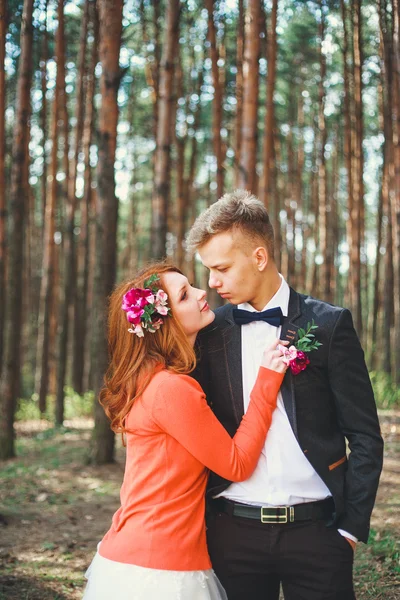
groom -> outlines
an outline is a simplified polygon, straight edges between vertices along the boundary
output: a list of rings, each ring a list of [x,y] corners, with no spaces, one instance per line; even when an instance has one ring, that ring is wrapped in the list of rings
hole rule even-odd
[[[199,254],[203,263],[209,270],[209,285],[230,303],[216,310],[216,320],[198,337],[201,355],[197,376],[217,417],[233,437],[248,405],[264,348],[275,338],[287,340],[294,346],[312,320],[317,328],[310,331],[321,345],[308,354],[309,364],[296,375],[289,368],[281,388],[273,421],[257,466],[252,476],[243,483],[232,483],[214,474],[210,476],[208,493],[210,512],[207,522],[209,550],[214,569],[226,590],[229,600],[278,600],[281,582],[286,600],[350,600],[355,599],[352,580],[353,553],[357,541],[367,542],[371,515],[382,465],[383,446],[373,394],[361,347],[349,311],[298,293],[289,287],[275,266],[273,230],[263,204],[248,192],[238,190],[224,196],[198,217],[189,234],[188,247]]]

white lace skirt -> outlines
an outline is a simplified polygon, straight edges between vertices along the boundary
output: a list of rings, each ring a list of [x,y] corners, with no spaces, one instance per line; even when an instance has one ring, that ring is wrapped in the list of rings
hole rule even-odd
[[[97,552],[85,575],[88,581],[82,600],[228,600],[226,593],[212,569],[203,571],[176,571],[152,569],[134,565],[112,561],[101,556]]]

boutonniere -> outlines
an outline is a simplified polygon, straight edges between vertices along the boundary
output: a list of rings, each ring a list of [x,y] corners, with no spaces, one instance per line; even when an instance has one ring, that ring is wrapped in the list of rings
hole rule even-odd
[[[293,345],[288,348],[281,345],[278,346],[282,353],[282,358],[285,364],[290,367],[293,374],[296,375],[305,370],[310,362],[308,357],[308,353],[319,348],[322,344],[316,340],[313,331],[319,328],[312,319],[311,323],[307,323],[306,329],[299,328],[298,333],[299,338],[295,345]]]

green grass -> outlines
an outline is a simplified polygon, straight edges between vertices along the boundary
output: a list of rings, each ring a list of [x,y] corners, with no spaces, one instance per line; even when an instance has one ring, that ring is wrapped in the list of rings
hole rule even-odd
[[[55,397],[50,394],[47,398],[47,407],[44,414],[40,413],[38,405],[38,395],[33,393],[30,399],[19,399],[16,414],[16,421],[34,420],[43,418],[51,422],[54,421],[55,409]],[[81,396],[69,387],[65,387],[65,419],[71,419],[75,417],[88,417],[93,416],[94,392],[90,391]]]
[[[379,532],[371,529],[368,546],[358,544],[354,570],[355,588],[358,597],[365,599],[382,600],[393,600],[400,597],[400,541],[391,532],[385,531]]]
[[[393,381],[389,374],[381,371],[371,371],[370,376],[376,400],[377,406],[382,409],[388,409],[398,407],[400,406],[400,388]]]

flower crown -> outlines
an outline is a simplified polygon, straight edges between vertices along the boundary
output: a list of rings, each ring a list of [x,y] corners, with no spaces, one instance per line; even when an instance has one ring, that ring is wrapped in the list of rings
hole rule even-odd
[[[170,315],[170,309],[167,305],[168,295],[161,289],[157,289],[156,282],[160,280],[158,274],[153,274],[150,278],[144,281],[144,288],[131,288],[123,297],[122,308],[127,314],[127,320],[135,327],[127,329],[129,332],[135,334],[139,337],[144,337],[144,330],[154,333],[160,328],[163,323],[163,317]]]

